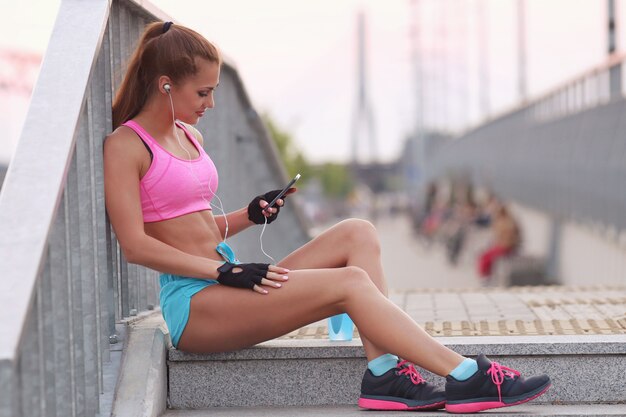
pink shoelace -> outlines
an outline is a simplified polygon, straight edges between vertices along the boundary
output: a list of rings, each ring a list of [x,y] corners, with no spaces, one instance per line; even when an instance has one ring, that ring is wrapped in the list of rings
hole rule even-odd
[[[501,386],[504,381],[506,377],[513,378],[520,376],[520,372],[510,368],[503,366],[496,362],[492,362],[490,368],[487,372],[487,374],[491,375],[492,381],[497,386],[499,397],[499,401],[502,402],[501,391]]]
[[[398,375],[409,375],[411,380],[413,384],[417,385],[426,382],[418,371],[414,367],[414,365],[406,360],[402,360],[402,361],[398,363],[397,368],[401,370],[399,370]]]

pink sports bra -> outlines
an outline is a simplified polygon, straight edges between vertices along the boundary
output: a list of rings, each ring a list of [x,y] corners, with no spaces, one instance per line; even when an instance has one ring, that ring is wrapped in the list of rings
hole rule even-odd
[[[182,129],[189,140],[199,152],[199,158],[189,160],[179,158],[166,150],[135,121],[130,120],[122,124],[135,131],[152,152],[152,162],[147,172],[140,181],[140,195],[144,222],[153,222],[167,220],[190,213],[203,210],[211,210],[210,203],[218,186],[218,176],[216,168],[213,162],[193,136],[180,122],[175,124]]]

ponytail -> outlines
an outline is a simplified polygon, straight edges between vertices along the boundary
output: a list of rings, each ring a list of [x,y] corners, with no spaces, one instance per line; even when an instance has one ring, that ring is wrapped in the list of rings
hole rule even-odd
[[[140,39],[137,47],[130,58],[126,73],[117,92],[112,106],[113,124],[113,130],[139,113],[152,93],[157,90],[156,80],[162,75],[168,75],[174,84],[182,82],[185,78],[196,74],[195,57],[201,58],[220,65],[221,59],[216,47],[195,31],[180,25],[173,25],[169,22],[154,22],[147,25]]]

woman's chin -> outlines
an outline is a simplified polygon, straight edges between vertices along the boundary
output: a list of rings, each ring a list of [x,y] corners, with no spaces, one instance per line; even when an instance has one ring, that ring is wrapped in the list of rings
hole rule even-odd
[[[176,119],[184,123],[193,125],[197,124],[201,117],[196,114],[192,115],[194,116],[182,117],[178,117],[180,118]]]

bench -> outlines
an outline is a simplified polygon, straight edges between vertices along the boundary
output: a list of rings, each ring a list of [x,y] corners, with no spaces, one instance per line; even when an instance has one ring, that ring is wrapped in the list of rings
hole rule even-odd
[[[547,269],[547,260],[543,257],[531,255],[511,255],[513,256],[504,257],[497,260],[494,266],[493,273],[493,283],[498,286],[519,286],[542,285],[548,284]]]

